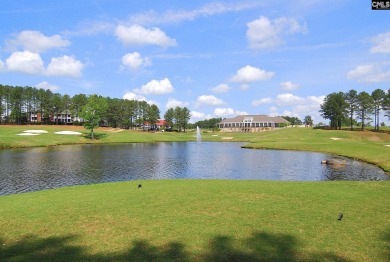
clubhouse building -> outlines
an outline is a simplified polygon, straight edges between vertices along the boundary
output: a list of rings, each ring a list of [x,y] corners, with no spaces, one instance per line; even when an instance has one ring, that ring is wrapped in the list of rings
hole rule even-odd
[[[228,118],[224,119],[219,123],[219,127],[222,132],[253,132],[268,131],[273,130],[276,128],[283,127],[289,125],[288,121],[282,117],[272,117],[265,115],[242,115],[232,118]]]

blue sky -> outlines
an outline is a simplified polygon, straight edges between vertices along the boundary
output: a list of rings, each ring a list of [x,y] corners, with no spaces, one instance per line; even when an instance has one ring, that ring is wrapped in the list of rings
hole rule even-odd
[[[370,92],[378,88],[386,90],[390,88],[390,11],[371,11],[371,0],[260,0],[202,1],[102,0],[64,1],[0,0],[0,83],[15,86],[29,86],[48,89],[63,94],[97,94],[114,98],[138,99],[157,104],[161,111],[161,118],[169,107],[187,106],[192,114],[191,122],[213,117],[232,117],[239,114],[260,114],[296,116],[302,119],[307,115],[311,115],[315,122],[323,121],[318,111],[325,95],[333,92],[354,90]]]

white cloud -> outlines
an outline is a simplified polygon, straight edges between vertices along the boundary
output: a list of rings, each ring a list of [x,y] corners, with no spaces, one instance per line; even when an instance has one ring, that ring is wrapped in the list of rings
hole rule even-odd
[[[227,84],[221,84],[217,86],[213,88],[212,87],[212,91],[215,93],[222,93],[227,92],[231,89],[230,88]]]
[[[4,63],[1,59],[0,62],[0,72],[2,72],[6,70],[5,64]]]
[[[122,58],[122,67],[123,69],[128,68],[131,70],[135,70],[151,65],[150,59],[147,57],[143,58],[138,52],[132,52],[134,53],[129,53],[125,54]]]
[[[115,31],[115,36],[126,45],[155,45],[163,47],[175,46],[177,45],[176,40],[169,37],[162,31],[159,28],[155,27],[151,29],[147,29],[143,27],[138,25],[134,25],[129,27],[122,25],[118,25]]]
[[[16,52],[12,53],[10,57],[6,60],[6,65],[8,69],[8,70],[12,71],[21,72],[23,73],[35,75],[36,74],[40,74],[44,72],[44,64],[39,54],[28,51],[25,51],[21,52]]]
[[[370,50],[373,53],[390,53],[390,32],[385,32],[387,33],[380,34],[372,38],[371,41],[373,44],[373,45]]]
[[[71,43],[67,40],[63,39],[60,35],[54,35],[49,37],[44,35],[38,31],[32,31],[26,30],[21,32],[17,35],[15,39],[9,40],[6,41],[8,46],[14,49],[20,46],[26,51],[38,53],[46,51],[53,48],[57,48],[68,47]]]
[[[173,92],[174,89],[169,79],[165,78],[159,81],[157,80],[153,80],[142,86],[141,89],[134,89],[134,92],[137,93],[149,95],[161,95]]]
[[[191,118],[194,119],[205,119],[206,115],[203,113],[195,111],[191,111]]]
[[[283,82],[280,84],[282,88],[282,90],[289,91],[295,90],[295,89],[299,88],[299,85],[291,82],[289,81],[285,82]]]
[[[183,107],[188,106],[188,103],[187,102],[183,102],[172,98],[170,98],[167,103],[165,107],[165,108],[170,109],[168,108],[173,108],[178,107],[176,106]]]
[[[275,72],[266,72],[265,70],[254,67],[248,65],[238,70],[234,76],[231,79],[232,82],[245,83],[250,83],[262,80],[266,80],[270,79],[274,76]]]
[[[252,101],[252,105],[255,106],[260,106],[260,105],[272,103],[273,100],[272,99],[268,97],[269,98],[264,98],[257,100]]]
[[[274,106],[272,106],[269,108],[269,112],[277,112],[278,108]]]
[[[147,101],[145,97],[141,95],[137,95],[137,94],[131,92],[127,92],[124,96],[123,94],[123,99],[132,100],[143,101]]]
[[[282,114],[282,116],[299,117],[298,118],[301,116],[299,114],[292,112],[288,110],[284,110]]]
[[[50,63],[47,68],[46,73],[46,75],[53,76],[60,76],[71,77],[76,78],[81,76],[81,72],[84,67],[84,64],[72,57],[64,55],[64,56],[60,57],[56,57],[52,58]]]
[[[240,90],[244,90],[242,91],[248,90],[250,86],[247,84],[243,84],[240,86]]]
[[[209,16],[231,12],[237,12],[246,9],[254,8],[262,3],[256,2],[222,3],[224,2],[213,2],[205,5],[199,8],[191,10],[170,10],[164,13],[158,13],[154,11],[150,11],[132,16],[130,19],[131,22],[137,24],[161,24],[178,23],[184,21],[193,21],[198,17],[202,17]]]
[[[287,93],[285,94],[279,94],[276,99],[276,103],[281,106],[287,106],[296,105],[304,102],[305,99],[301,97],[293,95],[294,94]]]
[[[247,115],[247,113],[245,112],[235,110],[231,108],[216,108],[214,111],[214,115],[217,117],[221,117],[221,118],[234,116],[241,115]]]
[[[270,107],[269,110],[271,116],[276,116],[281,115],[297,117],[302,120],[305,116],[309,115],[313,117],[313,119],[321,119],[320,112],[320,105],[323,103],[325,96],[315,96],[301,97],[295,96],[291,94],[282,94],[277,96],[275,100],[277,104],[284,107],[282,113],[278,113],[278,109],[274,106]]]
[[[361,82],[371,83],[376,82],[386,82],[390,81],[390,68],[386,68],[386,64],[368,64],[364,65],[360,65],[355,68],[347,73],[347,78],[355,80]]]
[[[39,89],[43,89],[47,90],[56,91],[60,89],[60,87],[55,85],[49,84],[48,82],[44,81],[39,83],[35,86]]]
[[[268,19],[267,17],[261,16],[260,18],[253,21],[247,24],[248,28],[246,35],[249,42],[249,47],[255,49],[270,48],[274,48],[283,44],[282,35],[299,33],[303,33],[307,31],[306,24],[300,25],[297,20],[293,18],[283,17],[278,18],[273,20]]]
[[[224,101],[212,95],[202,95],[197,98],[196,105],[197,107],[203,105],[211,106],[215,106],[224,104]]]

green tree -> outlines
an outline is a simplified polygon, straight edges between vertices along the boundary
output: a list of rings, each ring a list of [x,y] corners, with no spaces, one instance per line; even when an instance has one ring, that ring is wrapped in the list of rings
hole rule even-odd
[[[359,93],[358,98],[358,109],[357,113],[358,117],[361,121],[362,125],[362,130],[364,130],[366,123],[370,119],[369,115],[373,113],[374,105],[374,100],[367,92],[363,91],[364,92]]]
[[[88,100],[87,96],[84,94],[79,94],[75,95],[71,98],[72,102],[70,108],[71,114],[72,112],[73,123],[76,123],[80,121],[80,115],[82,114],[82,110],[85,105],[87,104]]]
[[[102,116],[104,115],[108,108],[107,100],[104,98],[95,94],[88,97],[88,99],[87,103],[83,108],[81,115],[84,121],[83,126],[88,130],[90,130],[90,135],[91,139],[94,139],[94,129],[95,129],[99,126],[99,122],[102,120]]]
[[[150,126],[152,129],[156,129],[156,124],[158,120],[160,117],[160,111],[158,107],[154,104],[151,104],[147,109],[147,120],[150,124]]]
[[[382,105],[383,109],[385,112],[385,116],[387,116],[390,121],[390,89],[389,89],[383,100]]]
[[[311,126],[309,127],[313,126],[313,122],[312,117],[308,115],[309,116],[305,116],[304,121],[305,126]]]
[[[321,111],[320,109],[321,114],[325,119],[329,119],[331,128],[337,129],[341,129],[342,122],[347,112],[347,108],[348,104],[345,100],[344,94],[343,92],[339,92],[337,93],[333,93],[328,95],[324,100],[324,102],[321,106]]]
[[[173,108],[169,108],[164,115],[164,118],[166,122],[169,126],[172,129],[174,126],[175,114],[175,110]]]
[[[374,124],[375,130],[379,130],[379,119],[380,111],[383,107],[383,102],[386,96],[386,93],[381,89],[377,89],[372,92],[371,97],[373,98],[374,110]]]
[[[347,103],[347,110],[349,114],[350,118],[350,129],[353,130],[353,125],[354,121],[353,118],[354,114],[357,109],[358,100],[357,95],[357,91],[352,89],[345,94],[345,100]]]
[[[61,105],[63,109],[63,113],[65,114],[65,121],[64,119],[65,125],[66,125],[68,121],[68,115],[71,115],[70,109],[72,104],[72,100],[70,96],[66,94],[62,96],[62,98]]]

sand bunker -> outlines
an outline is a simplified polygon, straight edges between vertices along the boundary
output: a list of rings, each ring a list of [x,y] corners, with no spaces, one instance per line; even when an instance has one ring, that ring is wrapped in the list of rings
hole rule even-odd
[[[333,137],[329,139],[336,140],[341,140],[341,138]]]
[[[83,133],[72,131],[58,131],[60,132],[55,132],[55,134],[68,135],[80,135]]]
[[[233,137],[221,137],[221,139],[233,139]]]
[[[39,134],[48,133],[48,131],[44,130],[27,130],[22,132],[26,133]]]
[[[17,134],[15,135],[22,136],[35,136],[40,134],[36,133],[19,133],[21,134]]]
[[[390,145],[385,145],[386,147],[390,147]]]

